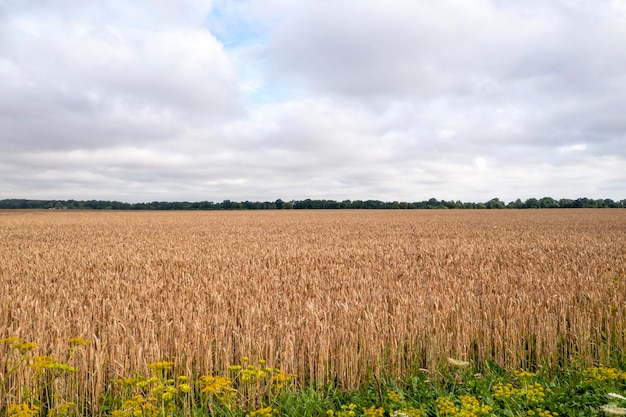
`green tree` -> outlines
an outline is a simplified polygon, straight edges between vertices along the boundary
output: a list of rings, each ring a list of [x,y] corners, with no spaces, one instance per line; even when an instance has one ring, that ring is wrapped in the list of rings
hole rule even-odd
[[[487,209],[501,209],[505,208],[505,206],[503,202],[501,202],[498,198],[494,198],[490,200],[485,204]]]

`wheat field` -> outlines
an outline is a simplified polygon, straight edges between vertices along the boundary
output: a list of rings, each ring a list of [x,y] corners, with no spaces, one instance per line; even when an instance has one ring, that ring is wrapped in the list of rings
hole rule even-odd
[[[15,335],[40,344],[40,354],[64,355],[69,337],[81,337],[92,342],[75,356],[81,393],[95,404],[103,389],[115,378],[159,360],[174,360],[178,369],[189,374],[222,370],[243,356],[258,357],[297,375],[301,384],[332,381],[345,388],[355,387],[372,373],[399,377],[420,368],[433,369],[448,356],[479,363],[486,358],[508,367],[556,366],[569,359],[590,363],[610,363],[626,347],[626,210],[589,210],[375,211],[274,211],[164,212],[0,211],[0,339]]]

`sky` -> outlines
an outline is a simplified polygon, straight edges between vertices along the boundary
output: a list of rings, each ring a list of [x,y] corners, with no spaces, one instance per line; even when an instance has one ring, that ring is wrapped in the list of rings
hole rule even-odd
[[[418,201],[431,198],[479,202],[498,197],[505,202],[520,198],[626,198],[626,0],[171,0],[0,0],[0,198],[148,201],[260,201],[312,199]]]

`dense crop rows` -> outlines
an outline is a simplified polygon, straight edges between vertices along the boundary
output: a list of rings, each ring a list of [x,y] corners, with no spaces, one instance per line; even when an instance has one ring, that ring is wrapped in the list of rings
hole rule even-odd
[[[489,358],[507,367],[557,366],[565,360],[610,364],[626,345],[626,210],[495,211],[408,211],[141,212],[0,212],[0,338],[15,336],[39,342],[43,353],[63,358],[67,351],[66,341],[75,336],[91,341],[91,348],[77,351],[73,360],[79,370],[74,388],[95,403],[110,380],[160,360],[171,360],[186,375],[226,368],[247,354],[299,375],[300,383],[332,380],[347,388],[356,386],[371,372],[397,376],[417,368],[431,368],[448,356],[476,361]],[[19,381],[28,375],[12,374],[15,385],[8,391],[19,396]]]

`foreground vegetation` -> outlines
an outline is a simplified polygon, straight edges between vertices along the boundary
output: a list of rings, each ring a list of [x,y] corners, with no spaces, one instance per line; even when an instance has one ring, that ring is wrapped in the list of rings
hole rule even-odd
[[[78,370],[71,365],[77,348],[88,348],[89,341],[73,337],[69,342],[69,350],[65,360],[33,354],[39,346],[17,336],[0,340],[0,348],[5,355],[0,376],[0,393],[7,401],[0,412],[9,417],[67,417],[96,415],[118,417],[235,416],[264,417],[274,416],[379,417],[456,417],[527,416],[548,417],[571,416],[626,415],[626,370],[601,365],[582,369],[575,366],[555,372],[514,370],[506,371],[491,360],[479,365],[450,358],[436,370],[421,369],[402,378],[386,379],[371,375],[368,382],[351,391],[340,390],[331,383],[318,386],[299,387],[296,383],[297,376],[269,366],[265,360],[250,361],[249,357],[242,357],[237,365],[230,366],[226,371],[204,375],[188,375],[181,373],[173,361],[162,361],[149,364],[144,373],[138,372],[109,381],[96,405],[80,395],[74,375]],[[29,377],[13,385],[8,382],[20,367],[29,369]],[[61,393],[60,387],[74,387]]]
[[[17,404],[40,405],[40,413],[73,401],[80,410],[106,415],[133,409],[128,401],[150,404],[162,411],[151,398],[171,398],[179,413],[199,409],[243,414],[275,406],[283,414],[300,415],[301,400],[323,405],[310,406],[319,412],[364,414],[363,407],[388,407],[387,390],[403,396],[407,407],[425,404],[427,414],[441,413],[448,404],[449,416],[471,406],[472,396],[495,413],[504,413],[507,406],[517,414],[536,408],[565,413],[558,407],[517,408],[499,403],[494,388],[501,377],[503,386],[511,382],[512,398],[521,404],[523,383],[512,370],[538,371],[537,382],[555,392],[545,395],[570,405],[587,392],[596,392],[582,384],[591,369],[614,369],[613,374],[623,375],[626,345],[626,212],[622,210],[483,210],[483,211],[221,211],[221,212],[0,211],[0,411]],[[471,363],[470,370],[447,371],[446,357],[459,358]],[[593,394],[589,411],[608,401],[607,392],[624,395],[618,388]],[[240,406],[229,410],[213,394],[224,389]],[[257,404],[248,399],[246,392],[265,392]],[[248,365],[256,366],[261,374],[243,378]],[[464,391],[474,379],[480,391]],[[436,398],[452,395],[453,406]],[[253,359],[245,364],[239,360],[246,355]]]

